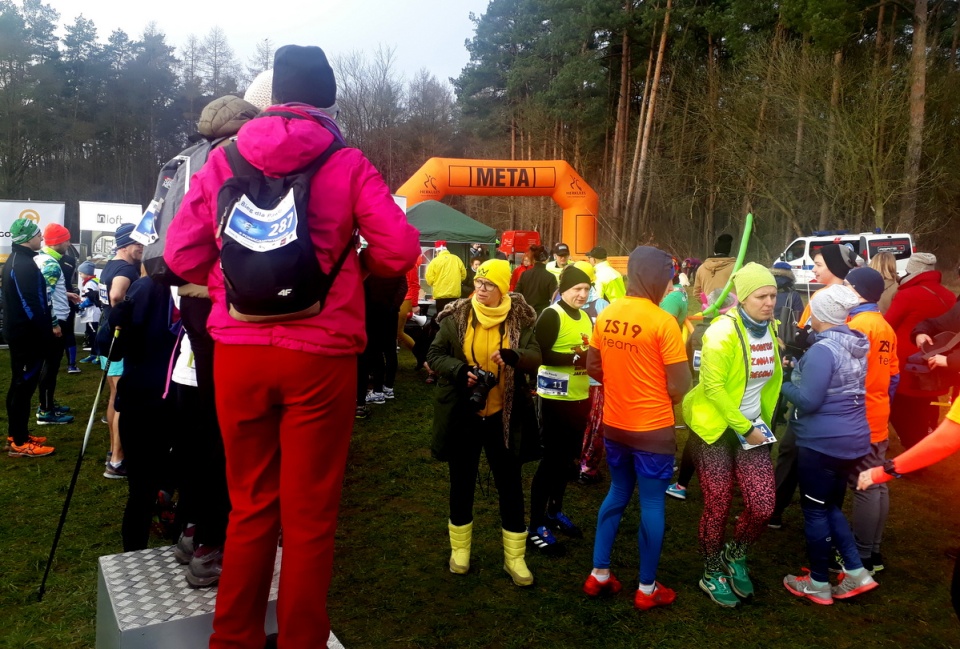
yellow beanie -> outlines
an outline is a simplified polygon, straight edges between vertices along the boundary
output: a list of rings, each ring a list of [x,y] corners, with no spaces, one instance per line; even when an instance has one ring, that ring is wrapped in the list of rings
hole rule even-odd
[[[596,283],[596,274],[595,267],[587,261],[581,261],[583,260],[574,262],[574,266],[584,272],[588,277],[591,283]]]
[[[776,288],[776,282],[770,271],[765,267],[755,262],[750,262],[744,266],[733,275],[733,285],[734,291],[741,303],[754,292],[759,289],[765,287],[772,287]]]
[[[481,264],[476,273],[476,278],[482,278],[495,284],[503,295],[507,295],[511,277],[511,271],[509,263],[505,260],[495,259],[491,259]]]

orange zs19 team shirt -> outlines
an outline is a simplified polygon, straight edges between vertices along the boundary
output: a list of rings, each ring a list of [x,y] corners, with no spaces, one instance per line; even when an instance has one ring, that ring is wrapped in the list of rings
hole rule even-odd
[[[686,362],[687,357],[676,320],[649,299],[628,295],[611,304],[598,315],[590,345],[600,352],[603,372],[604,398],[603,423],[622,430],[640,432],[658,430],[675,425],[673,406],[667,391],[665,365]]]
[[[889,388],[892,377],[900,373],[897,351],[895,332],[880,312],[868,311],[855,314],[847,323],[850,329],[856,330],[866,335],[869,341],[869,349],[867,357],[867,373],[865,379],[866,401],[866,415],[871,434],[871,443],[877,443],[888,439],[888,422],[890,414]]]

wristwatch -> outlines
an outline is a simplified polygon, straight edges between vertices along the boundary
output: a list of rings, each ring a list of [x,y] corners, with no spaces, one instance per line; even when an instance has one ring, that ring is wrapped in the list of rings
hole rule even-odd
[[[883,466],[884,472],[896,478],[901,478],[903,474],[897,473],[895,469],[894,460],[889,459],[884,462]]]

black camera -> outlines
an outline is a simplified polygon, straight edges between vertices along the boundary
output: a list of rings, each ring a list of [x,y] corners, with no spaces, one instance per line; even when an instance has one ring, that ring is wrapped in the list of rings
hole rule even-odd
[[[477,410],[481,410],[485,405],[489,391],[499,383],[499,375],[484,370],[479,367],[475,367],[471,370],[477,377],[477,382],[473,387],[469,399],[469,403]]]

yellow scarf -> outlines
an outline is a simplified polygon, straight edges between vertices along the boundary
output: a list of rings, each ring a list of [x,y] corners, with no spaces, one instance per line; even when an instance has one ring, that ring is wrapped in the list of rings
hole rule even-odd
[[[486,329],[499,326],[505,319],[510,310],[512,302],[509,295],[504,295],[501,302],[498,306],[487,306],[480,303],[474,294],[471,298],[472,307],[477,316],[480,326]]]
[[[503,406],[502,394],[504,379],[503,371],[489,358],[493,353],[509,343],[505,332],[502,337],[498,327],[505,319],[510,309],[511,303],[509,296],[504,296],[503,301],[496,307],[486,306],[478,302],[475,296],[471,298],[473,309],[480,327],[476,328],[469,322],[464,335],[463,350],[468,363],[479,366],[485,370],[500,375],[500,384],[490,390],[485,406],[478,414],[485,417],[500,411]]]

